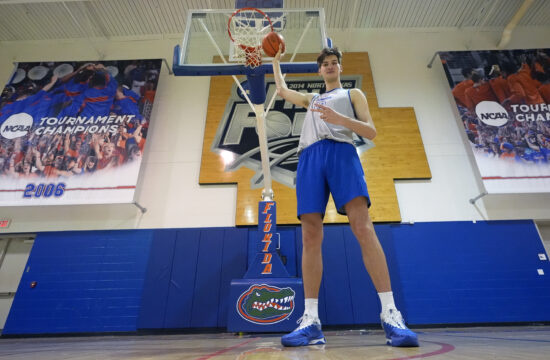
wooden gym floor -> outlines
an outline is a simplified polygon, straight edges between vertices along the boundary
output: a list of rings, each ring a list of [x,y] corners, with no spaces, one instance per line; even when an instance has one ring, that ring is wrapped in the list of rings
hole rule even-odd
[[[449,359],[550,359],[550,326],[517,326],[515,327],[487,327],[419,329],[420,348],[394,348],[384,345],[384,338],[382,330],[342,330],[326,331],[327,344],[323,346],[313,346],[301,348],[283,348],[280,344],[280,334],[248,334],[240,336],[226,333],[214,334],[142,335],[75,337],[11,338],[0,338],[0,359],[31,359],[50,360],[75,359],[79,360],[112,359],[122,360],[131,359],[160,359],[164,360],[195,359],[205,360],[210,359],[286,359],[290,360],[307,359],[378,359]]]

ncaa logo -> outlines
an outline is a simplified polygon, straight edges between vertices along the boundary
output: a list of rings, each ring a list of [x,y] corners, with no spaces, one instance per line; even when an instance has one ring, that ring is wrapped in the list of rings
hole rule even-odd
[[[233,84],[231,94],[227,102],[223,117],[219,124],[211,149],[224,158],[226,172],[234,171],[244,166],[255,172],[251,180],[251,188],[261,188],[263,179],[259,143],[256,127],[256,119],[255,114],[235,84]],[[277,96],[266,118],[266,127],[271,173],[274,180],[291,188],[295,188],[295,182],[298,159],[297,149],[301,132],[307,109],[292,104]],[[320,93],[324,93],[324,80],[314,77],[293,77],[287,80],[287,86],[291,89],[298,91]],[[346,76],[341,79],[344,90],[361,86],[361,76]],[[354,142],[360,153],[373,146],[373,143],[354,134]],[[276,86],[272,79],[266,81],[266,104],[276,91]],[[247,88],[245,80],[242,88]]]
[[[491,126],[499,127],[507,123],[509,119],[508,113],[499,103],[492,101],[483,101],[476,105],[475,109],[477,117],[484,123]]]
[[[26,113],[17,113],[19,114],[14,114],[8,117],[0,127],[0,133],[4,138],[9,139],[13,139],[21,137],[27,135],[31,129],[33,124],[33,120],[32,116]]]
[[[253,285],[246,291],[241,294],[236,303],[236,309],[240,316],[245,320],[255,324],[266,325],[274,324],[288,318],[292,313],[295,307],[294,304],[295,292],[291,287],[283,288],[263,284],[261,285]]]

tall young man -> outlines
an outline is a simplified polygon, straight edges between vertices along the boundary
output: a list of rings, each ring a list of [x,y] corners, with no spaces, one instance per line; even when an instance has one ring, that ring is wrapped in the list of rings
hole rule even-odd
[[[377,237],[368,210],[370,201],[362,167],[352,140],[353,132],[367,139],[373,139],[376,135],[376,129],[370,114],[366,96],[358,89],[344,90],[339,79],[342,71],[341,54],[337,48],[325,48],[318,57],[319,74],[325,81],[326,90],[325,94],[302,93],[288,89],[280,70],[281,51],[274,57],[273,66],[278,95],[290,102],[308,109],[302,130],[298,150],[299,158],[296,189],[298,208],[298,216],[301,220],[303,243],[302,269],[305,298],[305,311],[296,330],[282,337],[282,345],[287,346],[300,346],[326,343],[318,315],[318,296],[323,268],[321,247],[323,239],[323,220],[330,191],[333,196],[338,212],[348,217],[351,228],[360,245],[365,266],[380,297],[382,308],[381,319],[388,343],[394,346],[419,346],[416,334],[407,328],[401,315],[395,305],[385,255]]]

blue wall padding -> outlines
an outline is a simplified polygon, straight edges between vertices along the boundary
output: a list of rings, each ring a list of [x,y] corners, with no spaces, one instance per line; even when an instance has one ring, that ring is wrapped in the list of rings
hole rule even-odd
[[[130,331],[136,330],[147,263],[150,251],[152,230],[124,230],[122,231],[75,231],[39,233],[36,238],[2,334],[27,334]],[[29,286],[34,280],[38,283],[34,289]]]
[[[340,226],[326,226],[324,230],[323,259],[323,265],[328,271],[323,271],[323,293],[325,301],[326,318],[324,322],[336,325],[343,324],[350,324],[354,323],[354,314],[352,304],[347,257],[346,256],[346,246],[343,236],[344,227]]]
[[[152,230],[55,232],[38,234],[2,334],[23,334],[134,331],[144,329],[225,328],[228,314],[235,306],[227,302],[230,280],[242,278],[246,271],[257,229],[231,228],[166,229]],[[533,221],[492,221],[488,222],[450,222],[376,225],[376,230],[388,262],[396,303],[410,324],[452,324],[550,321],[550,262],[540,260],[538,254],[546,254]],[[374,324],[379,322],[380,305],[375,289],[364,267],[359,245],[347,225],[326,225],[323,249],[324,269],[319,300],[319,314],[325,325]],[[302,236],[300,226],[279,228],[282,233],[281,251],[291,263],[286,266],[301,277]],[[31,280],[39,284],[34,290],[29,287]],[[543,270],[545,275],[538,275],[537,269]]]
[[[166,299],[166,311],[162,319],[164,328],[185,328],[191,326],[191,319],[193,300],[193,291],[188,291],[195,288],[196,271],[198,258],[201,229],[182,229],[176,231],[176,241],[173,253],[173,261],[167,262],[168,258],[164,259],[170,267],[171,265],[171,276],[168,282],[168,296]],[[147,288],[144,292],[144,297],[157,296],[154,292],[150,292]],[[152,328],[145,323],[140,323],[140,328]]]
[[[408,322],[416,324],[453,323],[525,322],[534,321],[550,321],[550,281],[548,277],[550,269],[548,261],[541,261],[537,255],[545,252],[536,229],[532,221],[495,221],[491,222],[476,222],[417,223],[412,226],[393,226],[396,267],[401,277],[401,286],[408,315]],[[546,275],[538,275],[537,269],[542,269]]]
[[[220,301],[220,293],[223,249],[224,240],[224,229],[213,229],[210,231],[202,231],[197,258],[197,264],[195,276],[195,285],[193,289],[194,298],[191,315],[191,327],[217,327],[218,321],[218,305]]]
[[[167,306],[170,280],[172,275],[172,265],[175,252],[176,237],[177,233],[175,229],[167,229],[154,231],[147,269],[144,281],[144,288],[147,289],[147,294],[155,294],[155,296],[142,296],[139,319],[137,326],[141,329],[145,324],[150,328],[164,328],[165,324],[164,320]]]
[[[227,319],[229,288],[231,280],[235,278],[242,278],[247,268],[249,228],[197,228],[172,230],[175,234],[174,245],[171,245],[171,237],[166,232],[166,241],[153,241],[152,253],[164,251],[172,246],[171,254],[166,253],[163,258],[159,256],[151,257],[148,267],[148,274],[159,273],[151,279],[160,279],[166,272],[166,265],[170,267],[168,280],[162,279],[161,284],[147,281],[143,293],[143,304],[139,325],[139,329],[170,328],[174,329],[191,328],[213,328],[226,326]],[[167,289],[159,295],[159,286]]]
[[[247,254],[248,230],[243,228],[226,228],[224,235],[224,243],[222,261],[222,267],[220,287],[220,294],[221,298],[218,305],[218,318],[217,327],[225,327],[227,323],[227,311],[234,309],[234,304],[229,304],[228,300],[230,292],[230,284],[232,279],[242,278],[247,269]]]

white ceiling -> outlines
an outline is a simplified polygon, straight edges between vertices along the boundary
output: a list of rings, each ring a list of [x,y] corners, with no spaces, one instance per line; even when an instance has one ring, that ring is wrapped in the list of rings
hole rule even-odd
[[[64,0],[0,0],[0,41],[17,41],[55,39],[100,38],[112,39],[122,37],[138,38],[150,36],[183,34],[188,11],[194,9],[234,9],[235,0]],[[329,36],[331,29],[441,28],[498,28],[503,29],[525,0],[285,0],[285,8],[324,8]],[[548,27],[550,32],[550,0],[535,0],[518,26]]]

